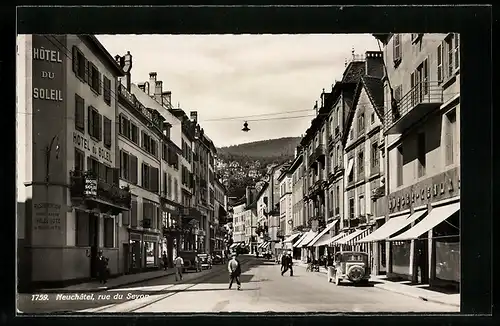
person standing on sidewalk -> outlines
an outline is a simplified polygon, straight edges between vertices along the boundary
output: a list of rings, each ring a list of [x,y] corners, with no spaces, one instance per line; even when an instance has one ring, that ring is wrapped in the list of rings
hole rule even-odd
[[[109,270],[108,269],[108,265],[109,259],[103,255],[103,251],[101,249],[98,253],[98,270],[99,282],[103,284],[106,284]]]
[[[168,260],[165,250],[162,255],[162,260],[165,272],[167,270],[168,264]]]
[[[241,281],[240,283],[241,267],[240,262],[236,259],[236,255],[232,255],[231,259],[228,264],[228,270],[230,274],[229,290],[230,289],[232,288],[233,281],[237,280],[236,281],[238,290],[241,290]]]
[[[177,256],[175,260],[174,261],[174,265],[176,270],[175,277],[176,281],[182,280],[183,278],[183,270],[184,262],[181,256]]]

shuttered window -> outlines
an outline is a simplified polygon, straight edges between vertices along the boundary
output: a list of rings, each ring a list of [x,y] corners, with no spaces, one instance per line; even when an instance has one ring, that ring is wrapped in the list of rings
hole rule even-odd
[[[143,188],[148,189],[150,188],[150,168],[148,164],[142,163],[142,167],[141,171],[142,171],[141,177],[142,179],[142,183],[141,183]]]
[[[443,80],[443,46],[440,44],[437,49],[437,76],[438,82],[444,81]]]
[[[400,61],[402,57],[401,48],[401,38],[400,34],[394,34],[393,49],[393,61],[396,63]]]
[[[128,180],[132,183],[137,185],[138,183],[138,161],[137,157],[133,155],[129,155],[130,159],[129,170],[130,180]]]
[[[149,188],[152,192],[157,193],[159,192],[159,170],[158,168],[150,167],[150,180],[151,178],[150,184],[150,188]]]
[[[104,133],[104,140],[103,142],[105,147],[109,149],[109,147],[110,149],[112,144],[112,140],[111,136],[112,132],[111,120],[104,116],[103,115]]]
[[[96,92],[98,94],[102,94],[101,81],[101,74],[98,69],[93,63],[89,63],[88,67],[88,71],[89,75],[88,82],[92,90]]]
[[[168,196],[167,185],[167,173],[165,172],[163,172],[162,181],[162,195],[164,196]]]
[[[103,95],[104,101],[106,104],[111,105],[111,80],[104,76],[103,77]]]
[[[136,199],[132,199],[131,203],[130,214],[130,226],[134,227],[138,226],[138,208]]]
[[[102,121],[102,117],[94,107],[90,106],[88,108],[88,131],[90,136],[99,141],[102,140]]]
[[[82,52],[75,46],[73,46],[73,56],[72,60],[73,66],[73,70],[77,77],[81,79],[82,81],[87,82],[87,75],[88,77],[87,70],[88,62],[85,58]]]
[[[84,99],[78,95],[76,93],[75,96],[75,129],[81,131],[81,132],[85,132],[85,108]]]
[[[418,134],[417,143],[417,152],[418,172],[418,177],[421,177],[425,175],[426,169],[426,146],[425,141],[426,143],[425,133],[420,133]]]

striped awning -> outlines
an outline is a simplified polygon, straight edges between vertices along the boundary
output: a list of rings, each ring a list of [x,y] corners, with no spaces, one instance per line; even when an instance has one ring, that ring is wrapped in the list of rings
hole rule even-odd
[[[306,247],[310,246],[311,241],[318,235],[318,232],[310,231],[309,231],[307,236],[303,239],[301,245],[300,243],[300,247]]]
[[[290,243],[294,241],[292,240],[294,240],[302,234],[300,233],[296,233],[288,237],[284,240],[284,243]]]
[[[351,245],[355,244],[355,242],[362,238],[363,238],[369,234],[370,230],[368,229],[358,229],[352,233],[336,241],[336,244],[343,245]]]
[[[306,236],[307,236],[308,232],[305,232],[293,245],[294,248],[300,247],[299,246]]]
[[[262,249],[264,250],[268,248],[270,244],[271,243],[267,241],[262,243],[258,246],[258,249]]]
[[[318,244],[327,238],[333,238],[329,235],[331,234],[327,234],[335,225],[338,221],[339,220],[335,220],[327,225],[324,230],[319,233],[310,243],[309,246],[319,246],[316,244]]]
[[[346,237],[346,233],[342,232],[338,234],[331,238],[328,238],[317,243],[316,244],[317,247],[326,246],[328,246],[335,242],[335,241],[344,237],[345,235]]]
[[[242,245],[244,243],[242,242],[235,242],[237,243],[233,243],[229,248],[229,249],[233,249]]]

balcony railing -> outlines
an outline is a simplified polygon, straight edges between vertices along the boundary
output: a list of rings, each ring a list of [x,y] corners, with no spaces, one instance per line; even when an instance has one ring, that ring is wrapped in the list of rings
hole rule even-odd
[[[85,172],[79,171],[70,171],[70,192],[71,198],[78,198],[90,200],[96,199],[107,203],[113,206],[119,210],[128,210],[131,205],[131,191],[127,188],[121,188],[116,184],[110,184],[100,179],[93,173],[89,171]]]
[[[401,133],[412,125],[437,108],[443,103],[443,88],[436,82],[420,82],[415,86],[394,105],[390,104],[390,108],[386,110],[384,118],[384,133]]]

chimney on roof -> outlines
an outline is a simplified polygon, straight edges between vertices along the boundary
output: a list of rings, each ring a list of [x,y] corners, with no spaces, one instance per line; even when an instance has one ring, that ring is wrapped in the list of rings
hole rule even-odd
[[[197,123],[198,112],[196,111],[190,111],[190,120],[194,122],[194,124],[198,124]]]
[[[372,76],[376,77],[381,78],[384,76],[384,71],[383,52],[379,51],[367,51],[365,54],[365,74],[368,76]]]
[[[157,73],[155,72],[150,72],[149,75],[149,88],[148,95],[153,96],[154,96],[154,92],[155,88],[154,88],[156,84]]]
[[[163,83],[162,81],[156,81],[155,83],[154,96],[155,100],[159,103],[163,105],[162,99],[163,99],[162,95],[163,91],[162,87]]]
[[[324,107],[325,99],[325,89],[323,88],[321,96],[321,107]]]
[[[318,115],[318,101],[315,101],[314,110],[315,108],[315,114]]]

